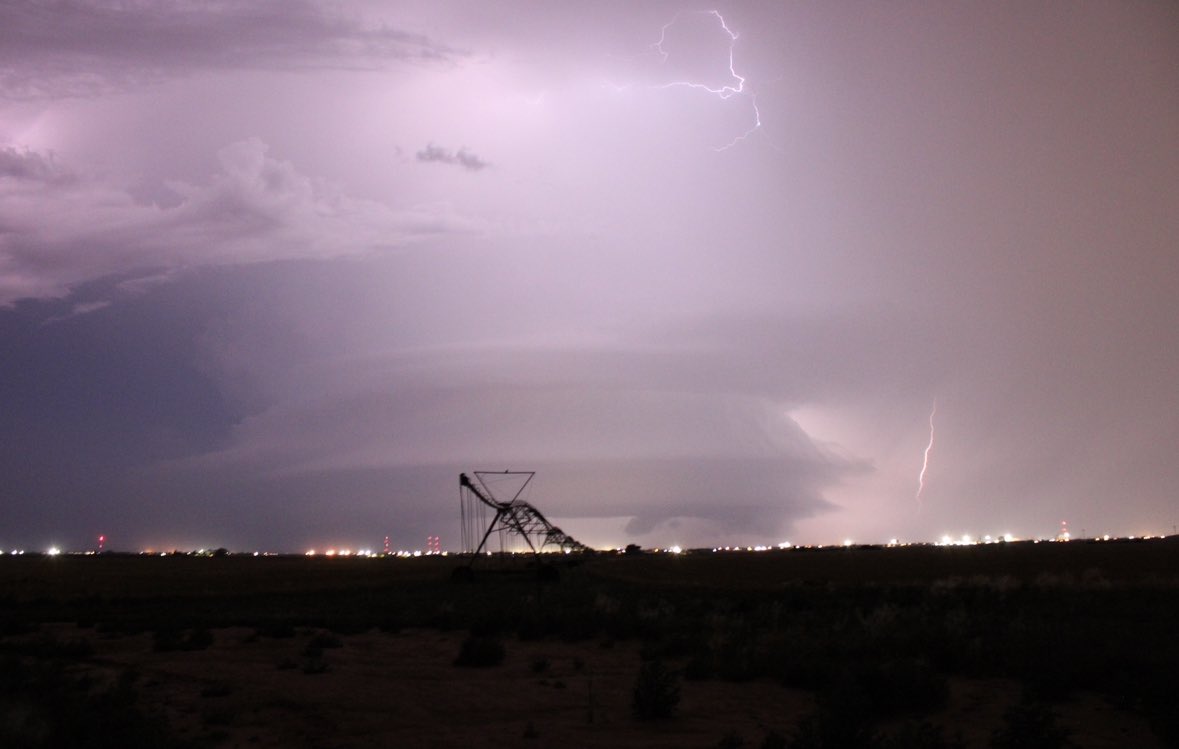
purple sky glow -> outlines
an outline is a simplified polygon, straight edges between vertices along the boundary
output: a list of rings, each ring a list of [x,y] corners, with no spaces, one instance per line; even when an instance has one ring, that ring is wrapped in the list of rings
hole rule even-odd
[[[1162,2],[815,3],[543,2],[118,2],[9,0],[0,10],[0,548],[89,548],[103,532],[110,548],[299,549],[330,546],[422,548],[428,534],[457,549],[459,471],[536,469],[529,498],[571,534],[593,545],[708,545],[934,540],[945,534],[1051,536],[1065,519],[1075,535],[1170,533],[1179,510],[1179,5]]]

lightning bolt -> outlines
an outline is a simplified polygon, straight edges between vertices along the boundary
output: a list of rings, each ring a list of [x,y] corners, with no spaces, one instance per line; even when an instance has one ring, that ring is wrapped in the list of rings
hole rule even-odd
[[[918,477],[918,487],[915,498],[917,503],[917,511],[919,512],[922,506],[921,501],[922,494],[925,486],[925,477],[927,472],[929,461],[929,457],[934,444],[934,418],[936,414],[937,406],[935,398],[929,418],[929,441],[924,451],[923,464]]]
[[[657,87],[664,89],[668,88],[683,87],[700,90],[724,100],[728,100],[737,96],[745,96],[749,98],[754,122],[751,127],[728,143],[713,149],[718,152],[724,151],[745,140],[761,128],[762,124],[756,94],[746,88],[747,79],[736,71],[734,61],[734,51],[739,34],[730,29],[720,12],[716,10],[708,11],[687,11],[688,13],[708,15],[715,18],[729,38],[728,57],[728,70],[734,84],[715,87],[693,81],[673,81]],[[678,23],[683,12],[680,12],[670,21],[662,26],[659,40],[650,47],[659,55],[661,62],[666,62],[670,55],[664,48],[668,29]]]

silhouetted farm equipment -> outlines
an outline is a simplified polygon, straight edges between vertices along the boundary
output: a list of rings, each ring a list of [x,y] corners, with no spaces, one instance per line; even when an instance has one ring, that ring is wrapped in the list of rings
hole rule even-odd
[[[475,471],[473,480],[464,473],[460,473],[460,503],[463,552],[471,555],[471,565],[482,555],[491,552],[489,541],[494,535],[498,537],[501,552],[505,551],[505,542],[517,544],[518,550],[538,555],[548,552],[567,553],[589,551],[587,547],[551,523],[538,508],[521,498],[536,473],[532,471]]]

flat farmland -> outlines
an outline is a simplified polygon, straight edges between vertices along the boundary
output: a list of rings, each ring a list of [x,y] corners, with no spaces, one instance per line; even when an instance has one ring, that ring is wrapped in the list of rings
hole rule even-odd
[[[561,557],[542,574],[529,558],[479,559],[472,580],[455,580],[461,557],[386,559],[227,556],[221,557],[115,555],[0,558],[0,746],[358,747],[381,746],[791,746],[1066,746],[1177,746],[1173,680],[1179,671],[1179,543],[1170,539],[1132,542],[1017,543],[970,547],[837,548],[778,551]]]

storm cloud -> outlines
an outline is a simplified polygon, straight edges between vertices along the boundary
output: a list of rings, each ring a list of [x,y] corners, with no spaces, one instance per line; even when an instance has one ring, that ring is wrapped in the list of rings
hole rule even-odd
[[[619,3],[584,6],[456,2],[433,4],[10,4],[0,11],[0,345],[2,546],[84,545],[102,532],[119,548],[209,545],[290,550],[327,544],[416,546],[429,534],[456,548],[459,471],[537,469],[531,499],[573,536],[596,545],[878,541],[964,534],[1052,535],[1062,519],[1090,534],[1166,532],[1175,521],[1179,392],[1178,253],[1179,16],[1164,5],[874,6],[740,6],[720,16],[687,13],[666,38],[666,61],[651,49],[683,6]],[[938,427],[920,505],[915,497],[935,399]],[[737,72],[744,81],[741,97],[710,92]],[[700,75],[708,87],[666,84]]]
[[[295,257],[326,257],[396,248],[423,237],[469,230],[469,224],[442,205],[397,211],[377,202],[350,198],[336,186],[301,175],[291,163],[269,157],[266,144],[255,138],[224,146],[217,155],[220,169],[206,184],[168,183],[174,205],[144,204],[119,185],[99,179],[66,179],[54,161],[33,152],[18,153],[10,149],[0,155],[0,228],[0,304],[26,297],[64,294],[71,285],[113,274],[181,266],[244,263]]]
[[[254,2],[249,4],[157,1],[130,4],[92,0],[47,3],[34,0],[20,0],[0,6],[0,91],[10,98],[51,98],[65,96],[93,96],[208,70],[350,68],[383,66],[387,61],[445,63],[463,54],[417,33],[381,25],[365,25],[358,19],[303,0]]]

